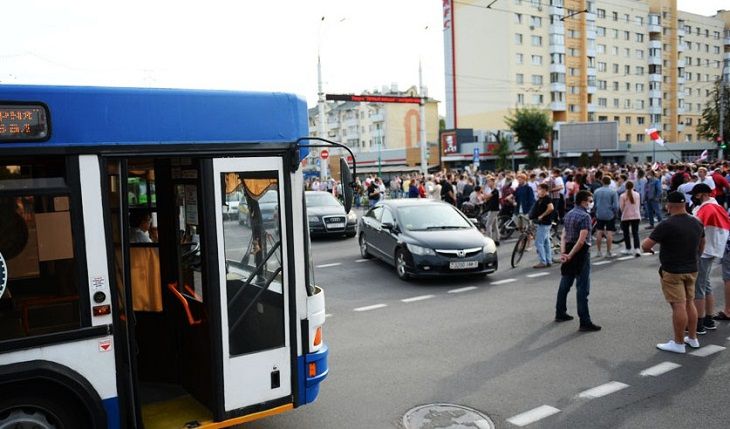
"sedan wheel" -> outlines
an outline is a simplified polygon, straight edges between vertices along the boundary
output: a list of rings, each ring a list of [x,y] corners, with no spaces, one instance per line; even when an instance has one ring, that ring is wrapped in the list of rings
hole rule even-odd
[[[361,234],[359,239],[359,243],[360,253],[361,257],[365,259],[369,259],[372,257],[369,253],[367,247],[367,245],[364,234]]]
[[[407,265],[405,257],[403,250],[397,250],[395,257],[395,266],[398,277],[402,280],[408,280],[410,277],[407,271]]]

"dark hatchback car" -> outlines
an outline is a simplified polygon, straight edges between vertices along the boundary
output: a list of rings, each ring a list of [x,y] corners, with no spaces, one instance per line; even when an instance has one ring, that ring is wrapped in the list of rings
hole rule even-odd
[[[310,236],[342,236],[353,237],[356,235],[357,217],[353,211],[346,215],[344,206],[329,192],[317,191],[307,191],[305,194],[306,208],[309,224]]]
[[[484,236],[460,211],[448,204],[429,200],[411,199],[387,200],[369,210],[360,220],[359,233],[359,243],[361,256],[367,258],[374,256],[394,266],[398,277],[404,280],[414,277],[465,275],[485,275],[496,271],[498,267],[497,251],[494,241]]]

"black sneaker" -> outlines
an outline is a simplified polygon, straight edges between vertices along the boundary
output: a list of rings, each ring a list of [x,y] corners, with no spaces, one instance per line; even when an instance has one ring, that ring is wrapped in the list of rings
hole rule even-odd
[[[586,324],[582,324],[579,329],[579,331],[586,332],[591,332],[600,331],[602,328],[600,326],[596,325],[591,322],[592,323]]]
[[[560,322],[569,321],[574,319],[574,317],[567,314],[563,314],[561,315],[557,315],[555,316],[555,320],[556,322]]]
[[[705,329],[708,330],[716,330],[717,326],[715,322],[712,317],[712,316],[707,315],[704,319],[703,324]]]
[[[707,332],[703,323],[699,322],[698,321],[697,328],[697,334],[700,335],[705,335]]]

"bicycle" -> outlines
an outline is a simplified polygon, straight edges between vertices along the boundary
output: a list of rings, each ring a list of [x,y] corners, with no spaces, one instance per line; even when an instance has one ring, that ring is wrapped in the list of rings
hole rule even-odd
[[[514,220],[516,229],[519,229],[521,232],[520,236],[517,240],[513,249],[511,259],[511,265],[514,269],[521,261],[525,251],[534,240],[535,239],[536,227],[528,217],[524,215],[517,215]]]

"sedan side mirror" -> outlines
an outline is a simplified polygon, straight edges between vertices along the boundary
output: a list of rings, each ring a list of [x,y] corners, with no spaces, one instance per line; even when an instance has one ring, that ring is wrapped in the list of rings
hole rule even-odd
[[[395,229],[394,224],[390,223],[382,223],[381,226],[381,228],[392,232]]]
[[[352,206],[354,191],[354,184],[349,166],[345,158],[344,157],[340,159],[341,183],[344,201],[343,202],[346,214],[349,214]]]

